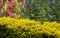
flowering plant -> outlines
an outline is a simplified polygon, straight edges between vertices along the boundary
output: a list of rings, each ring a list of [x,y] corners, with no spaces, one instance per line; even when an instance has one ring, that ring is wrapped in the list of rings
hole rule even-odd
[[[6,16],[4,15],[5,12],[8,14],[9,17],[14,17],[14,18],[17,17],[19,15],[18,13],[20,13],[21,9],[20,9],[21,7],[19,7],[19,6],[21,3],[24,3],[24,0],[0,0],[0,7],[1,7],[1,9],[3,9],[3,16]],[[18,9],[18,7],[20,8]],[[18,11],[18,10],[20,10]],[[18,14],[18,15],[17,15]]]

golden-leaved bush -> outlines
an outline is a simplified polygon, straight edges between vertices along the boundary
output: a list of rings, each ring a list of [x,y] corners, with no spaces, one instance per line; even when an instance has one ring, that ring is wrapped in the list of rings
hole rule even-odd
[[[36,21],[27,19],[16,19],[8,17],[2,17],[4,18],[0,18],[0,32],[1,38],[6,38],[4,37],[9,38],[60,38],[60,23],[54,22],[48,22],[50,21],[45,22],[42,24]]]

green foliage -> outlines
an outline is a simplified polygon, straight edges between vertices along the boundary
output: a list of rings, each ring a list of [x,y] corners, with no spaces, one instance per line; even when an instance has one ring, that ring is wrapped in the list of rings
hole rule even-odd
[[[19,19],[15,19],[8,17],[6,18],[5,16],[4,18],[0,18],[0,34],[1,38],[60,38],[60,29],[59,31],[60,28],[57,27],[60,27],[60,23],[54,22],[49,23],[51,22],[45,22],[42,24],[41,24],[38,22],[33,20],[25,19],[21,19],[17,20]],[[54,27],[53,28],[53,26],[54,26]]]
[[[47,0],[31,0],[30,3],[26,3],[26,10],[24,10],[25,12],[24,11],[25,16],[31,19],[32,19],[43,22],[44,21],[60,21],[60,16],[59,18],[60,13],[59,9],[60,11],[60,1],[58,0],[49,0],[51,1]],[[29,2],[29,1],[28,0],[28,2]],[[59,5],[58,6],[58,4],[59,4]]]

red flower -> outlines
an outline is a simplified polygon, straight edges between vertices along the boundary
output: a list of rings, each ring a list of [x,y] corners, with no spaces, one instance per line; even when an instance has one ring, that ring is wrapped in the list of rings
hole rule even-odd
[[[16,6],[16,3],[15,2],[11,2],[11,6]]]
[[[13,1],[11,1],[10,4],[12,7],[17,5],[16,4],[14,1]]]
[[[9,11],[13,8],[10,6],[9,6],[7,7],[7,11]]]
[[[0,10],[0,17],[3,17],[3,12],[4,11]]]
[[[10,12],[8,12],[9,17],[14,17],[15,16],[14,13]]]
[[[10,0],[13,1],[15,0]]]
[[[12,8],[13,7],[9,6],[7,8],[7,12],[9,16],[10,17],[14,17],[14,13],[11,12]]]
[[[5,2],[6,4],[8,0],[3,0],[3,5]]]
[[[12,10],[13,7],[17,5],[16,4],[14,1],[11,1],[7,8],[7,12],[8,11]]]
[[[18,2],[22,2],[23,4],[24,0],[18,0]]]
[[[3,4],[2,1],[0,1],[0,8]]]
[[[0,13],[3,13],[2,9],[1,11],[0,9]]]

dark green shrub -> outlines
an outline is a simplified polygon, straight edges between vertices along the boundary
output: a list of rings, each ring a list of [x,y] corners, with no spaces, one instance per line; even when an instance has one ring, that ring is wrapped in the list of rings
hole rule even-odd
[[[60,0],[29,0],[31,1],[27,0],[28,3],[26,3],[26,9],[24,10],[25,12],[24,11],[25,16],[31,19],[32,19],[43,22],[44,21],[60,21],[60,16],[59,18],[60,14],[60,10],[59,12],[60,8],[60,2],[59,4]]]

